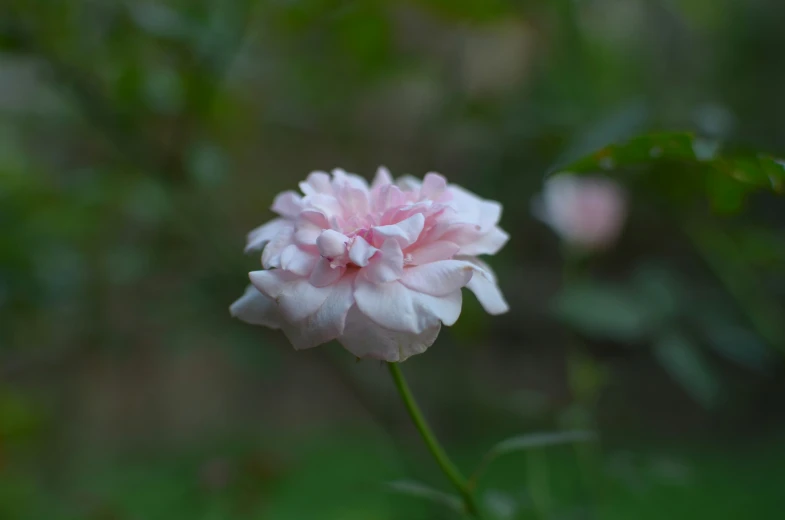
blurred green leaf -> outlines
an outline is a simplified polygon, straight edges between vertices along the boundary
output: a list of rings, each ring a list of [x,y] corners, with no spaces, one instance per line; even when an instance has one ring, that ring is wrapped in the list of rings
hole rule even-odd
[[[622,287],[588,281],[566,287],[557,297],[554,303],[554,312],[565,323],[581,332],[594,337],[628,342],[641,340],[646,337],[650,330],[652,313],[650,308],[633,293]]]
[[[406,480],[392,482],[388,484],[389,489],[393,492],[423,499],[445,506],[454,511],[460,514],[464,515],[464,510],[462,502],[458,496],[437,490],[419,482]]]
[[[516,436],[506,439],[496,444],[488,453],[489,457],[494,458],[514,452],[541,448],[558,445],[592,441],[596,439],[596,433],[584,430],[574,430],[572,431],[535,433]]]
[[[705,328],[704,333],[708,340],[708,345],[716,352],[729,360],[747,368],[759,371],[764,371],[771,366],[774,357],[771,350],[766,346],[756,334],[725,319],[715,321]]]
[[[654,352],[657,359],[673,378],[698,402],[707,407],[716,405],[720,390],[720,384],[719,379],[695,343],[679,332],[673,331],[662,336],[655,341]]]
[[[516,516],[519,509],[519,505],[516,499],[509,494],[499,490],[489,489],[483,495],[483,503],[485,510],[491,514],[493,519],[500,520],[513,520]]]

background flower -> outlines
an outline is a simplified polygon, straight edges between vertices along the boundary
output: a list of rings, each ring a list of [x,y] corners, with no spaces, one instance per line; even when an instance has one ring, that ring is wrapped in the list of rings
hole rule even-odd
[[[380,168],[370,187],[364,179],[336,168],[331,176],[323,172],[312,172],[300,186],[302,196],[290,190],[277,196],[271,209],[280,216],[249,233],[246,251],[262,250],[263,270],[250,272],[251,286],[231,307],[232,314],[247,322],[282,329],[297,350],[313,347],[335,339],[356,356],[397,362],[424,351],[435,341],[442,324],[453,325],[461,312],[463,286],[473,291],[486,311],[494,315],[508,311],[491,268],[475,256],[496,253],[509,238],[497,225],[501,215],[501,204],[482,199],[457,186],[448,185],[443,176],[431,172],[421,181],[407,176],[394,182],[386,168]]]
[[[542,194],[535,198],[533,207],[534,215],[547,224],[564,240],[570,244],[586,249],[592,250],[605,248],[615,241],[619,234],[626,218],[626,196],[620,187],[609,179],[597,177],[581,177],[564,173],[546,179]]]

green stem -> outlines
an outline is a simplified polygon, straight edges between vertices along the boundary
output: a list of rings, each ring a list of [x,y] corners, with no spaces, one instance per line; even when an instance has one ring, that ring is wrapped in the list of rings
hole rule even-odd
[[[397,389],[403,401],[412,420],[432,455],[443,472],[451,482],[459,493],[463,501],[466,511],[476,519],[481,520],[482,517],[474,496],[465,478],[457,467],[451,461],[428,425],[403,375],[398,363],[388,363],[388,367]]]

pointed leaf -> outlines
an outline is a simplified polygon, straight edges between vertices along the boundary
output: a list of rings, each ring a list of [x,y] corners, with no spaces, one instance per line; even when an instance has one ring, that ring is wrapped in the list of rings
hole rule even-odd
[[[447,507],[460,514],[464,514],[463,504],[460,498],[455,495],[437,490],[419,482],[408,480],[401,480],[392,482],[387,485],[390,491],[397,493],[427,500]]]

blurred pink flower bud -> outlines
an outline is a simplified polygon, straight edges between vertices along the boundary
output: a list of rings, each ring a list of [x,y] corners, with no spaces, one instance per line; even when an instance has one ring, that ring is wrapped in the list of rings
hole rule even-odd
[[[545,182],[543,193],[534,200],[533,211],[536,216],[551,227],[563,240],[572,245],[589,250],[601,249],[609,246],[617,239],[626,218],[627,207],[625,194],[618,184],[606,178],[596,177],[585,177],[562,173],[549,178]]]
[[[280,216],[249,233],[246,251],[261,250],[264,270],[250,272],[251,286],[230,308],[232,315],[250,323],[281,329],[297,350],[313,347],[334,339],[358,357],[396,362],[425,351],[435,340],[442,324],[453,325],[460,314],[462,303],[461,287],[473,291],[486,311],[495,315],[509,310],[491,269],[476,256],[497,253],[509,238],[497,225],[501,215],[501,204],[481,199],[456,185],[448,185],[443,176],[429,172],[422,181],[407,176],[394,182],[388,171],[381,167],[370,187],[362,177],[336,169],[331,176],[323,172],[312,172],[300,186],[303,195],[290,191],[277,195],[271,209]]]

